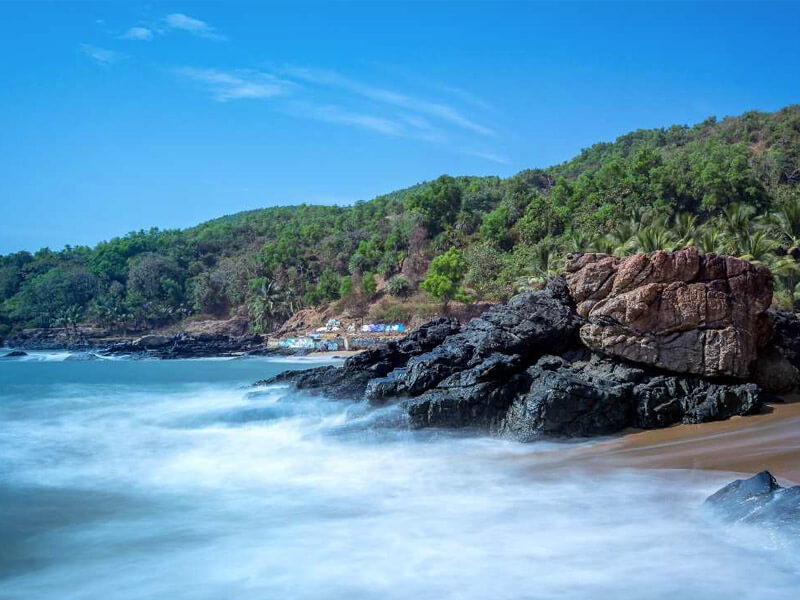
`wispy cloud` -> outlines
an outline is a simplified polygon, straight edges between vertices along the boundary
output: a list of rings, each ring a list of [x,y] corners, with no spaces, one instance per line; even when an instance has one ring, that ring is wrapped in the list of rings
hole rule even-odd
[[[330,71],[299,68],[274,69],[270,72],[248,69],[228,71],[185,66],[174,70],[180,77],[199,83],[218,103],[244,99],[258,99],[271,101],[273,109],[297,118],[344,125],[388,136],[419,140],[439,145],[457,153],[481,158],[488,161],[506,164],[510,162],[506,157],[485,145],[487,138],[495,138],[494,130],[469,118],[456,107],[362,83]]]
[[[84,54],[90,58],[96,63],[103,66],[107,66],[119,60],[123,55],[117,52],[103,48],[88,44],[81,44],[80,49]]]
[[[179,75],[202,84],[208,89],[215,100],[222,102],[238,99],[265,99],[288,94],[295,84],[280,79],[270,74],[252,70],[240,70],[229,72],[219,70],[188,67],[183,67],[175,70]]]
[[[121,39],[130,40],[150,41],[154,35],[152,30],[146,27],[138,26],[130,28],[120,36]]]
[[[395,118],[350,109],[334,104],[320,104],[307,101],[299,100],[288,103],[279,109],[295,117],[351,126],[390,136],[421,140],[431,142],[443,142],[446,138],[442,133],[431,127],[419,127],[411,123],[403,116]]]
[[[494,135],[492,129],[469,119],[456,109],[442,103],[425,100],[394,91],[362,83],[343,76],[334,71],[296,67],[284,67],[284,71],[289,75],[303,81],[316,84],[341,88],[371,100],[395,106],[441,119],[459,127],[484,135]]]
[[[166,27],[170,29],[185,31],[197,36],[215,40],[224,40],[228,38],[220,34],[210,25],[204,21],[181,13],[173,13],[164,17],[163,22]]]

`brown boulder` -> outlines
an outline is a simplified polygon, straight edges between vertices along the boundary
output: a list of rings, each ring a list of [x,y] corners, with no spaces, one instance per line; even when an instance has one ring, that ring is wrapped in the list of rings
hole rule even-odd
[[[650,255],[642,254],[621,258],[603,254],[572,254],[567,257],[567,282],[579,313],[587,322],[580,330],[581,339],[590,348],[610,355],[672,371],[707,376],[747,377],[760,349],[770,338],[769,318],[764,314],[772,299],[772,275],[766,267],[732,257],[712,254],[700,255],[695,247],[674,252],[658,251]]]

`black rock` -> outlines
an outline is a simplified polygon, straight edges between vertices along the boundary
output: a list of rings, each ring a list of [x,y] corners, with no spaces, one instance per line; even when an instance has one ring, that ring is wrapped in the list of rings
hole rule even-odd
[[[434,388],[406,402],[405,407],[409,415],[411,425],[415,427],[476,427],[492,431],[498,430],[502,419],[520,389],[527,381],[516,372],[520,370],[520,357],[516,355],[511,356],[495,353],[479,364],[469,369],[454,373],[442,381]]]
[[[698,423],[755,413],[761,408],[761,395],[758,386],[751,384],[732,384],[714,383],[697,377],[675,376],[648,370],[598,355],[574,353],[572,361],[563,357],[545,356],[526,371],[531,381],[528,391],[519,395],[510,408],[501,428],[501,433],[520,440],[527,441],[543,436],[581,437],[614,433],[627,427],[652,428],[669,426],[678,423]]]
[[[779,485],[769,471],[763,471],[750,478],[731,482],[706,499],[704,504],[728,521],[765,525],[776,527],[787,533],[800,534],[800,486],[785,488]]]
[[[27,356],[27,353],[23,351],[19,350],[13,350],[0,357],[1,358],[13,358]]]
[[[304,370],[294,370],[286,371],[270,379],[259,381],[254,385],[262,385],[278,383],[291,383],[300,389],[316,391],[336,399],[360,399],[364,396],[369,380],[386,377],[393,370],[403,368],[412,357],[422,354],[442,344],[447,338],[461,330],[457,319],[445,318],[437,318],[427,323],[401,340],[387,342],[348,358],[342,367],[327,366]]]
[[[509,410],[502,425],[501,433],[522,441],[530,441],[542,436],[587,436],[612,433],[629,426],[632,421],[632,380],[642,373],[637,369],[630,369],[629,374],[614,375],[615,366],[611,361],[579,362],[573,364],[561,357],[545,356],[526,372],[531,382],[527,392],[519,396]]]

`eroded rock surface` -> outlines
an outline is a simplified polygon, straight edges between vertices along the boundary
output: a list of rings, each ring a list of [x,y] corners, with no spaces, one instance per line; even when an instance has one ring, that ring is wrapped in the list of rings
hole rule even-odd
[[[671,371],[705,376],[747,378],[760,349],[770,338],[769,318],[764,314],[772,300],[772,276],[767,268],[736,258],[712,254],[700,255],[695,247],[671,253],[660,251],[649,255],[639,254],[623,258],[602,254],[577,254],[569,256],[567,262],[567,281],[579,314],[588,321],[580,330],[581,341],[590,349],[638,363]]]
[[[529,388],[516,399],[505,417],[500,432],[523,441],[529,441],[542,436],[589,436],[613,433],[627,427],[650,428],[664,427],[679,423],[697,423],[725,419],[735,415],[753,414],[761,408],[761,395],[758,386],[751,384],[721,384],[690,376],[673,376],[634,366],[594,354],[575,352],[572,359],[555,356],[545,356],[525,371],[530,380]]]

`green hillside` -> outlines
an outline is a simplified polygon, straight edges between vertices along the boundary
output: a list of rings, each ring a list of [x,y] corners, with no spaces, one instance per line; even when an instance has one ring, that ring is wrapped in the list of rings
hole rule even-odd
[[[113,329],[145,329],[169,324],[191,315],[227,316],[235,310],[248,311],[255,330],[269,330],[300,308],[338,302],[341,309],[362,313],[380,296],[385,316],[408,318],[426,300],[446,303],[450,300],[502,300],[527,281],[557,271],[567,251],[592,250],[621,254],[696,245],[704,252],[726,252],[768,264],[778,276],[778,303],[792,305],[800,272],[798,244],[800,237],[800,104],[772,113],[752,112],[718,121],[712,117],[697,125],[634,131],[610,143],[596,144],[568,162],[547,169],[525,170],[510,178],[446,176],[347,207],[301,205],[250,211],[216,219],[186,230],[140,231],[89,247],[20,252],[0,257],[0,337],[26,327],[70,326],[85,321]]]

